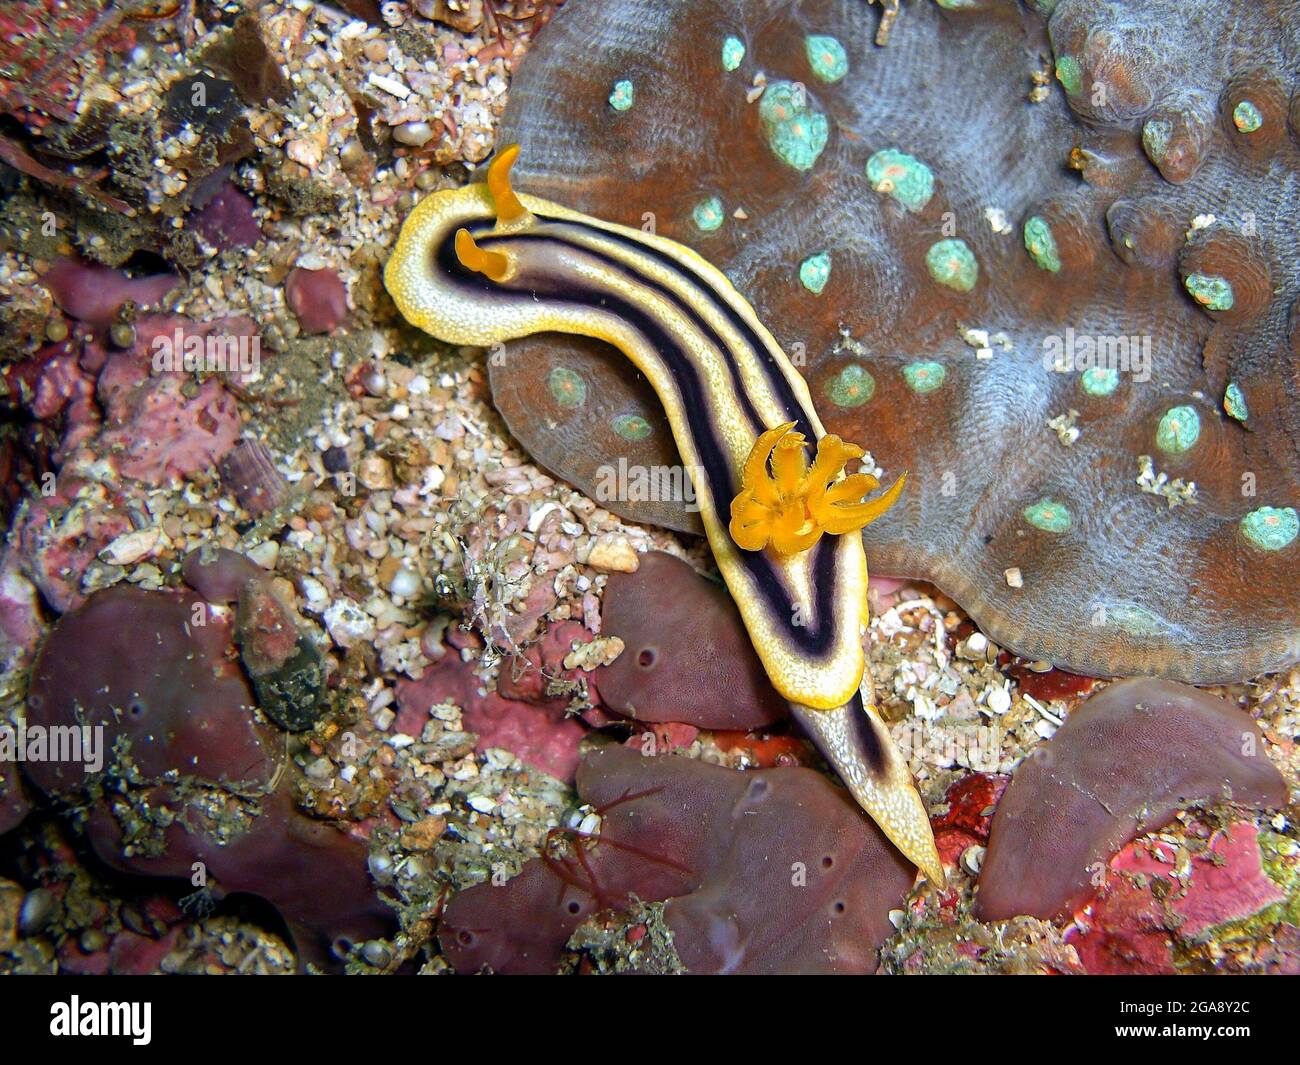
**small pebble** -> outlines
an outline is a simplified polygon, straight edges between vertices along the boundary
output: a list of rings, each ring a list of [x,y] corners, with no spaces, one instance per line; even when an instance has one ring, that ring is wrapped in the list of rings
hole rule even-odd
[[[413,121],[394,127],[393,132],[394,139],[406,146],[419,147],[425,145],[432,139],[434,134],[432,129],[428,123],[421,121]]]
[[[162,537],[162,530],[157,526],[131,531],[116,538],[100,551],[98,558],[111,565],[126,566],[151,554],[158,546]]]
[[[346,471],[349,467],[349,461],[347,452],[345,448],[330,446],[321,455],[323,466],[328,472],[337,473]]]
[[[616,535],[599,538],[591,549],[586,563],[596,569],[611,572],[633,573],[638,569],[639,559],[635,550],[625,537]]]
[[[357,476],[361,484],[372,491],[391,489],[394,485],[391,464],[381,456],[371,454],[364,457],[358,465]]]
[[[362,955],[366,962],[374,966],[382,968],[387,966],[391,962],[393,955],[391,948],[384,941],[372,940],[365,943],[362,949]]]
[[[274,540],[266,540],[249,549],[246,553],[250,559],[267,570],[273,570],[278,559],[279,549],[279,543]]]
[[[19,931],[26,936],[33,935],[43,929],[55,911],[57,903],[53,892],[46,888],[38,888],[27,893],[22,903],[19,914]]]
[[[991,689],[987,699],[987,705],[990,711],[997,715],[1004,715],[1011,707],[1011,697],[1007,688],[998,686]]]
[[[339,155],[341,165],[348,170],[356,170],[363,166],[369,157],[359,140],[354,138],[347,141],[340,150]]]
[[[316,759],[307,766],[304,771],[306,776],[313,781],[322,782],[329,780],[334,774],[334,765],[329,758],[323,756]]]
[[[389,590],[395,595],[407,598],[414,596],[421,589],[421,582],[419,576],[404,566],[397,569],[389,583]]]

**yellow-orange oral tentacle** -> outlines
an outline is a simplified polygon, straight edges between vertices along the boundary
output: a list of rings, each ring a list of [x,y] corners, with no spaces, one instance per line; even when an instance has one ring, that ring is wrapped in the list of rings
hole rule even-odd
[[[822,501],[829,503],[848,503],[855,504],[867,494],[879,487],[879,482],[875,477],[868,474],[858,473],[846,477],[838,481],[833,481],[827,486],[822,494]]]
[[[775,506],[779,501],[780,494],[777,483],[767,475],[767,465],[777,445],[793,427],[794,423],[787,423],[763,433],[753,447],[746,461],[742,474],[742,484],[752,489],[755,498],[765,506]]]
[[[857,503],[842,502],[828,494],[821,499],[812,501],[810,507],[814,520],[829,533],[842,534],[858,531],[882,515],[897,501],[906,483],[905,472],[885,493],[875,500]]]
[[[779,441],[773,451],[771,464],[773,479],[778,486],[799,485],[807,474],[807,464],[805,452],[805,439],[801,433],[790,433]]]
[[[819,441],[816,457],[809,475],[810,482],[820,486],[824,486],[835,479],[840,473],[849,460],[863,457],[863,448],[844,442],[838,435],[830,434]]]

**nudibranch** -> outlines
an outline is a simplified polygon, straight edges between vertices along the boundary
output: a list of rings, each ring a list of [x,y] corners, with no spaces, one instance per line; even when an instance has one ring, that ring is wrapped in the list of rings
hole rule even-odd
[[[601,339],[621,351],[653,386],[689,472],[711,550],[769,677],[857,799],[900,850],[935,884],[944,880],[926,813],[906,767],[864,687],[867,565],[859,529],[896,499],[901,482],[880,500],[860,501],[877,483],[865,473],[842,477],[843,466],[862,450],[827,436],[800,374],[750,307],[721,272],[685,246],[641,230],[608,223],[511,189],[509,175],[518,147],[503,148],[488,170],[486,182],[434,194],[421,201],[405,222],[385,270],[385,283],[400,311],[412,324],[450,343],[487,346],[541,332],[562,332]],[[809,439],[821,445],[810,468],[801,452]],[[738,544],[727,524],[728,507],[737,517]]]

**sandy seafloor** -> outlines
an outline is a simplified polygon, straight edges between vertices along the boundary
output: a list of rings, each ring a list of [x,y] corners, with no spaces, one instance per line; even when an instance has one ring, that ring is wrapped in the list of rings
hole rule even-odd
[[[353,956],[350,968],[446,970],[431,932],[447,893],[529,859],[576,801],[574,791],[501,750],[476,752],[459,742],[417,758],[394,730],[394,689],[399,678],[418,675],[448,630],[464,623],[481,638],[505,625],[534,639],[537,621],[577,620],[598,635],[600,597],[609,573],[633,568],[636,552],[664,549],[707,568],[707,548],[663,531],[628,524],[532,464],[490,405],[482,352],[439,344],[402,323],[382,287],[380,271],[410,205],[425,192],[459,185],[491,152],[513,70],[528,49],[528,22],[496,26],[471,2],[459,28],[422,17],[407,3],[384,3],[381,26],[303,1],[261,5],[264,34],[290,83],[287,103],[248,112],[252,150],[230,170],[229,180],[251,195],[264,240],[254,248],[225,250],[201,242],[193,268],[180,274],[171,308],[190,319],[252,318],[270,351],[258,376],[242,384],[238,407],[245,435],[262,439],[290,487],[285,503],[258,517],[248,512],[209,467],[161,486],[111,477],[113,492],[87,479],[49,520],[86,526],[97,509],[128,507],[161,532],[145,548],[90,558],[77,580],[82,593],[125,581],[149,589],[175,584],[180,559],[203,542],[239,549],[273,574],[275,588],[322,641],[361,745],[384,766],[382,794],[368,777],[342,773],[330,722],[286,741],[299,806],[321,816],[384,828],[371,861],[400,896],[401,934]],[[1068,717],[1074,698],[1033,697],[951,601],[928,584],[892,584],[873,595],[870,660],[880,700],[933,815],[941,812],[946,786],[968,769],[1007,774]],[[96,971],[96,959],[125,928],[147,937],[157,930],[149,890],[127,889],[82,855],[67,819],[45,807],[4,841],[0,905],[0,972]],[[73,216],[51,236],[40,233],[41,183],[7,174],[0,270],[5,361],[27,357],[59,311],[37,275],[75,245],[112,264],[122,259],[113,227]],[[886,969],[912,971],[1069,969],[1074,962],[1059,930],[1033,921],[997,931],[925,909],[920,886],[883,951]],[[132,22],[133,46],[83,57],[80,83],[121,113],[148,123],[197,51],[231,25],[241,5],[231,4],[221,26],[194,20],[192,44],[182,45],[175,21]],[[153,964],[163,972],[280,972],[295,968],[293,951],[256,908],[190,906]],[[1300,672],[1221,689],[1257,717],[1273,759],[1294,787],[1300,767],[1293,744],[1300,727]],[[284,298],[284,279],[292,268],[332,270],[346,283],[350,307],[345,322],[327,335],[306,336]],[[188,181],[164,138],[147,183],[159,213]],[[676,754],[743,768],[747,756],[700,732]],[[25,668],[3,677],[3,715],[14,725],[24,715]],[[574,666],[596,666],[618,652],[618,645],[597,639],[574,650]],[[344,452],[357,478],[356,494],[341,495],[325,462]],[[479,651],[485,686],[511,664],[508,645]],[[967,901],[981,855],[976,847],[955,868],[959,900]],[[420,146],[362,135],[360,97],[376,129],[400,129]],[[19,525],[39,489],[21,483],[10,521]],[[437,713],[439,735],[459,734],[454,705]],[[102,459],[92,439],[72,461],[86,470]],[[960,943],[997,942],[977,966]],[[329,609],[346,592],[361,609]],[[1162,836],[1186,847],[1176,827]],[[42,627],[55,616],[42,604]]]

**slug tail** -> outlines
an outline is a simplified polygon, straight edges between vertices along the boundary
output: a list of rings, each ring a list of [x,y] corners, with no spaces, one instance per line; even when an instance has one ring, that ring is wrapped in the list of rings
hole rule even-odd
[[[875,707],[865,702],[859,692],[852,700],[832,710],[819,710],[792,703],[793,713],[828,762],[833,766],[855,799],[905,857],[919,867],[925,878],[941,890],[947,882],[925,807],[913,783],[910,773]]]

